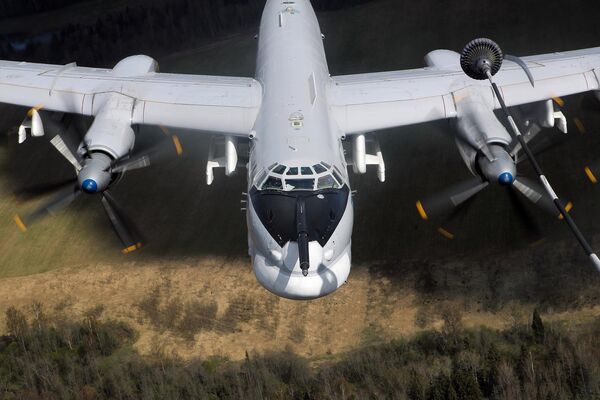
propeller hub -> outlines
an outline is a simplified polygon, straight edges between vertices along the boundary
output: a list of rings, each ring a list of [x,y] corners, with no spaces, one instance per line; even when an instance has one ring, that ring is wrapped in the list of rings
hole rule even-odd
[[[79,185],[82,191],[88,194],[94,194],[104,192],[109,186],[111,182],[111,178],[110,167],[112,160],[108,155],[101,153],[92,153],[90,157],[84,161],[83,167],[78,176]]]
[[[501,186],[511,186],[514,182],[514,177],[511,173],[507,172],[504,172],[498,177],[498,181]]]
[[[495,144],[489,145],[490,152],[493,157],[494,158],[490,161],[487,157],[481,156],[478,161],[480,170],[485,179],[490,182],[496,182],[502,186],[509,186],[513,184],[516,176],[517,176],[516,166],[514,160],[502,145]]]
[[[86,179],[82,184],[82,190],[87,193],[89,194],[93,194],[97,193],[98,189],[98,185],[97,182],[92,179]]]

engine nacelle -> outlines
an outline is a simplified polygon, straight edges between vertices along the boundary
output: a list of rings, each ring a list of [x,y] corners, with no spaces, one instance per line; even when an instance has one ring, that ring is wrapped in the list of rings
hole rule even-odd
[[[479,167],[477,164],[477,155],[481,152],[486,152],[489,144],[497,144],[502,147],[508,146],[512,140],[510,135],[502,124],[498,119],[493,111],[493,105],[475,88],[467,88],[455,93],[455,100],[457,103],[457,115],[455,126],[457,137],[456,141],[460,154],[467,166],[473,174],[479,174]],[[489,159],[494,157],[490,154],[485,154]]]
[[[425,56],[425,62],[428,67],[446,71],[461,71],[460,60],[460,54],[454,51],[441,49],[443,50],[436,50],[429,53]]]
[[[134,100],[126,96],[115,94],[110,96],[102,106],[84,139],[84,144],[88,153],[95,152],[102,152],[110,155],[114,160],[122,157],[129,153],[133,148],[135,140],[135,134],[130,124],[131,114],[134,104]]]
[[[128,57],[120,61],[112,70],[112,74],[119,77],[131,77],[144,75],[151,73],[158,72],[159,70],[158,62],[152,58],[144,55],[137,55]]]

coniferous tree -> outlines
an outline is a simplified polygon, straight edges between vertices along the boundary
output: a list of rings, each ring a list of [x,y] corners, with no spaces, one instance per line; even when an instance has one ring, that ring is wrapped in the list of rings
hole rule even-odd
[[[486,397],[491,397],[494,392],[494,388],[499,384],[499,367],[501,360],[501,356],[496,345],[493,342],[486,355],[484,363],[484,370],[482,376],[483,380],[482,384],[483,394]]]
[[[531,325],[536,343],[540,344],[544,343],[545,339],[545,329],[541,317],[537,308],[535,308],[533,314],[532,321],[532,325]]]
[[[456,390],[456,393],[459,399],[464,400],[480,400],[484,399],[477,381],[475,367],[468,362],[463,360],[453,362],[454,364],[452,374],[452,380],[453,386]]]
[[[413,368],[410,374],[410,378],[408,388],[408,398],[411,400],[425,400],[424,389],[423,383],[418,373]]]
[[[447,396],[447,400],[459,400],[459,398],[456,389],[455,389],[453,384],[450,384],[448,388]]]
[[[428,389],[426,399],[429,400],[446,400],[448,396],[449,386],[451,386],[451,382],[447,375],[442,371],[431,383]]]

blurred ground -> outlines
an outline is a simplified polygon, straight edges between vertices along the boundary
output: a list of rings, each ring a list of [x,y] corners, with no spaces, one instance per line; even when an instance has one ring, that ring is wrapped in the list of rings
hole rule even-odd
[[[128,320],[141,332],[138,348],[149,354],[159,345],[186,357],[222,354],[241,359],[246,349],[282,349],[289,346],[301,354],[317,358],[440,324],[443,312],[450,308],[462,311],[466,325],[501,327],[528,318],[533,307],[540,306],[548,318],[572,325],[600,316],[600,279],[561,223],[532,208],[546,235],[544,243],[531,245],[504,192],[489,189],[473,202],[463,220],[454,228],[455,240],[449,241],[436,232],[437,226],[421,222],[414,208],[415,199],[469,176],[444,124],[428,124],[380,133],[389,182],[380,185],[374,171],[353,179],[353,189],[358,190],[353,248],[354,268],[348,285],[330,297],[309,303],[296,303],[274,297],[258,286],[247,257],[245,217],[239,209],[240,193],[245,190],[244,170],[232,179],[218,174],[213,187],[204,186],[207,138],[182,132],[185,158],[150,170],[131,173],[113,191],[147,237],[149,245],[133,256],[123,257],[97,198],[82,199],[68,211],[35,226],[24,236],[10,223],[13,213],[26,211],[36,204],[16,198],[17,190],[37,184],[55,182],[71,175],[70,168],[43,139],[17,146],[14,131],[26,110],[4,106],[0,115],[0,128],[14,134],[0,138],[0,312],[13,304],[23,306],[39,300],[50,310],[78,315],[102,304],[105,317]],[[587,47],[600,44],[600,33],[594,17],[580,0],[566,4],[535,0],[524,4],[508,1],[479,7],[473,2],[404,2],[384,0],[355,8],[321,15],[332,75],[420,67],[425,53],[437,48],[459,49],[477,35],[493,37],[509,52],[520,55]],[[600,188],[587,183],[582,167],[598,157],[600,112],[579,108],[581,97],[567,99],[565,110],[571,121],[571,134],[564,145],[541,155],[541,164],[562,196],[575,200],[574,216],[596,248],[600,248],[599,208]],[[256,42],[251,31],[225,37],[216,43],[159,60],[163,71],[252,76]],[[196,317],[191,341],[183,324],[191,318],[189,309],[204,310]],[[157,129],[145,129],[140,141],[162,137]],[[586,134],[579,133],[571,119],[577,117],[584,121]],[[530,168],[524,163],[521,172],[530,175]],[[560,30],[554,22],[560,12]]]

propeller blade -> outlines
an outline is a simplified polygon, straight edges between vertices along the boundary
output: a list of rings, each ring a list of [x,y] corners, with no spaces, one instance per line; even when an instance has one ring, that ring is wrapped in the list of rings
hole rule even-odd
[[[80,158],[66,143],[60,133],[50,140],[50,142],[56,149],[60,153],[72,164],[77,172],[81,171],[82,167]]]
[[[517,194],[517,190],[513,187],[509,187],[508,192],[509,198],[512,206],[515,211],[515,213],[525,228],[526,233],[529,238],[531,243],[536,243],[543,239],[543,233],[540,226],[532,214],[523,202],[522,198]]]
[[[20,199],[27,200],[33,199],[56,191],[70,184],[72,185],[76,183],[78,178],[74,177],[64,181],[55,183],[47,184],[43,184],[37,185],[19,190],[15,193]]]
[[[15,222],[21,231],[26,231],[28,226],[40,219],[48,215],[54,215],[63,210],[71,204],[81,193],[79,186],[75,185],[71,182],[63,186],[63,189],[59,191],[56,195],[39,207],[33,212],[22,218],[17,215],[14,218]]]
[[[599,182],[600,176],[600,161],[597,161],[585,167],[584,170],[585,174],[590,182],[593,184],[597,184]]]
[[[123,244],[122,254],[128,254],[134,252],[142,247],[142,243],[134,226],[129,220],[116,201],[108,191],[105,191],[102,198],[102,203],[106,213],[109,218],[115,232]]]
[[[547,212],[559,218],[560,214],[557,209],[552,199],[551,199],[542,185],[525,177],[518,177],[513,184],[514,188],[531,202]]]
[[[440,223],[439,227],[437,228],[437,232],[443,237],[449,240],[454,240],[459,234],[456,232],[460,232],[462,226],[463,226],[471,208],[472,204],[476,201],[476,197],[472,197],[461,204],[454,209],[444,221]]]
[[[544,135],[533,143],[530,147],[532,153],[537,156],[541,155],[563,144],[567,141],[566,135],[562,134],[557,134],[549,132]],[[517,163],[519,164],[527,160],[526,155],[521,154],[517,159]]]
[[[171,156],[174,151],[177,156],[181,156],[183,153],[183,148],[179,138],[175,135],[171,135],[167,141],[163,141],[147,150],[142,150],[139,154],[135,154],[127,158],[117,160],[113,163],[112,172],[118,173],[145,168],[163,161]]]
[[[477,177],[457,184],[437,194],[428,197],[421,201],[417,202],[416,207],[422,219],[427,220],[432,217],[439,216],[451,211],[480,192],[490,184]]]
[[[580,111],[588,111],[595,112],[600,111],[600,98],[597,93],[591,94],[593,93],[587,93],[582,96],[579,102],[579,107],[578,107]]]

